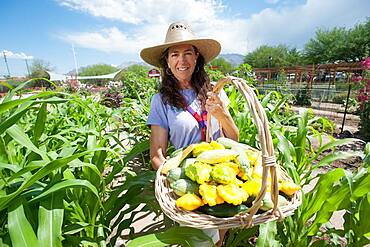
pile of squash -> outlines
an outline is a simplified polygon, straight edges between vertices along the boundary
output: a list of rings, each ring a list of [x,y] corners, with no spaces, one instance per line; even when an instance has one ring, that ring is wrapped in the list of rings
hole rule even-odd
[[[224,137],[220,137],[215,141],[198,143],[189,145],[186,149],[181,149],[174,152],[172,156],[163,166],[161,172],[166,175],[172,189],[179,197],[176,201],[176,206],[183,209],[192,211],[197,210],[204,213],[218,217],[230,217],[247,210],[252,204],[254,199],[259,193],[262,182],[262,161],[261,152],[247,145],[239,143]],[[279,191],[279,206],[286,205],[291,196],[295,194],[301,187],[289,180],[282,180],[278,171]],[[270,194],[269,186],[266,194],[259,209],[265,211],[271,209],[273,205]],[[268,181],[272,180],[269,176]]]

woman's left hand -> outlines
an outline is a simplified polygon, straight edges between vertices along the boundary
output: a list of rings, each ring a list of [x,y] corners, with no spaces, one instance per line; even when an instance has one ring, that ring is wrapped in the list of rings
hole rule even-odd
[[[207,112],[214,116],[217,120],[221,121],[223,119],[228,115],[226,109],[225,111],[225,106],[221,99],[220,100],[220,95],[212,92],[208,92],[207,94],[208,98],[207,98],[205,107],[206,107]]]

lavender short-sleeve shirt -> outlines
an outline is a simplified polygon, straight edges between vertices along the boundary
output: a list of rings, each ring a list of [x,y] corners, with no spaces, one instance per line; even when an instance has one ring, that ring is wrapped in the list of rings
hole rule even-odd
[[[149,116],[147,122],[147,126],[157,125],[167,130],[169,134],[169,139],[175,148],[176,149],[187,146],[193,143],[197,143],[201,142],[201,129],[195,118],[188,112],[169,105],[163,103],[161,96],[158,92],[152,98]],[[193,89],[180,90],[187,102],[195,111],[201,114],[201,107],[199,102]],[[213,139],[217,139],[220,135],[219,128],[217,121],[214,117],[211,117],[213,133]],[[222,89],[221,94],[221,100],[227,105],[229,104],[229,100],[225,92]]]

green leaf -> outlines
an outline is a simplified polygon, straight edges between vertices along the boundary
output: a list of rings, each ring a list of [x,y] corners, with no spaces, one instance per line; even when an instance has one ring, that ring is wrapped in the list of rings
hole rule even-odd
[[[338,152],[334,152],[327,155],[323,158],[315,165],[312,167],[316,168],[329,164],[330,164],[335,161],[343,159],[347,159],[353,157],[358,156],[358,154],[357,152],[353,152],[337,151]]]
[[[319,148],[318,151],[320,153],[327,150],[331,149],[337,146],[345,145],[356,141],[356,139],[352,138],[343,138],[345,139],[340,139],[334,140],[330,142],[327,143]]]
[[[258,232],[259,226],[260,225],[258,225],[251,228],[241,229],[229,229],[228,232],[229,234],[226,240],[225,246],[230,247],[234,247],[243,246],[243,243],[247,241],[252,237],[256,236]]]
[[[25,174],[29,172],[37,169],[40,168],[48,162],[38,162],[38,164],[29,164],[25,167],[19,170],[10,176],[7,181],[9,183],[15,179],[20,177]],[[28,173],[27,175],[29,175]],[[27,177],[26,175],[25,177]]]
[[[31,101],[38,98],[48,97],[52,95],[56,95],[56,93],[51,91],[47,92],[42,92],[24,99],[17,99],[4,102],[0,103],[0,115],[4,113],[6,111],[10,109],[14,108],[23,103],[29,101]]]
[[[63,229],[63,234],[65,234],[69,235],[69,234],[73,235],[84,230],[87,227],[91,225],[85,222],[76,222],[76,223],[69,225]]]
[[[126,246],[129,247],[133,247],[138,246],[143,247],[147,246],[148,247],[161,247],[167,246],[173,244],[178,244],[185,247],[187,246],[192,247],[198,247],[201,243],[205,243],[211,246],[213,242],[211,238],[205,234],[202,230],[188,227],[173,227],[161,233],[159,233],[146,235],[141,237],[136,238],[130,241]]]
[[[263,247],[267,246],[271,247],[275,246],[279,246],[279,243],[275,238],[277,232],[276,225],[276,221],[272,221],[264,224],[261,224],[259,228],[259,235],[256,244],[257,247]]]
[[[150,141],[149,140],[145,140],[137,144],[125,155],[124,159],[124,163],[126,163],[131,160],[139,154],[144,152],[148,150],[149,150],[150,145]]]
[[[352,195],[351,196],[351,200],[356,200],[356,199],[365,195],[370,191],[370,175],[369,171],[366,175],[357,181],[355,183]]]
[[[17,125],[12,125],[14,126],[9,127],[6,132],[19,144],[38,154],[45,160],[50,160],[46,153],[37,148],[25,133],[25,132],[22,128]]]
[[[33,202],[39,200],[44,197],[56,192],[60,192],[60,190],[64,190],[70,188],[76,188],[83,187],[90,190],[96,197],[99,202],[99,195],[97,190],[89,181],[85,180],[75,179],[77,180],[67,180],[59,182],[55,184],[39,195],[31,200],[30,202]]]
[[[357,231],[358,236],[365,236],[365,235],[370,233],[370,228],[369,224],[370,220],[370,203],[366,197],[364,197],[361,201],[359,207],[359,214],[358,229],[358,233]],[[369,195],[368,198],[370,197],[370,193],[367,195]]]
[[[302,216],[303,224],[306,224],[309,219],[315,214],[321,210],[322,206],[330,193],[332,192],[333,185],[337,182],[345,175],[343,169],[339,168],[328,172],[328,173],[321,175],[316,185],[312,191],[306,194],[306,198],[303,202],[302,207]]]
[[[8,164],[0,162],[0,170],[4,169],[8,169],[14,172],[16,172],[20,170],[20,167],[16,165],[10,164]]]
[[[37,181],[50,173],[56,169],[66,166],[71,161],[78,158],[95,151],[100,150],[101,150],[101,148],[99,149],[90,150],[80,153],[67,157],[54,160],[50,162],[46,165],[40,169],[34,174],[22,183],[22,185],[14,192],[6,196],[0,197],[0,210],[4,209],[6,206],[27,188]],[[99,203],[101,203],[100,200]]]
[[[15,209],[10,209],[8,212],[8,226],[9,232],[11,239],[13,247],[31,247],[40,246],[39,242],[31,225],[25,215],[23,204],[18,205]]]
[[[39,209],[39,215],[38,236],[41,247],[62,247],[62,230],[64,209],[63,200],[63,193],[56,194],[58,193],[53,193],[45,200],[41,202]]]
[[[36,146],[38,142],[38,141],[42,134],[43,133],[46,121],[47,113],[47,104],[45,103],[44,102],[41,106],[39,111],[37,117],[34,128],[33,142]]]
[[[4,133],[7,129],[17,122],[29,109],[25,109],[25,110],[18,112],[15,113],[11,116],[5,119],[0,125],[0,134]]]

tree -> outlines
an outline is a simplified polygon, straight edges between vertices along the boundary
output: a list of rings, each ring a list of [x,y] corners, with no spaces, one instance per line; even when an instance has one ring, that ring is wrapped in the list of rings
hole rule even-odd
[[[218,69],[219,70],[225,74],[230,73],[233,69],[233,68],[232,64],[227,61],[223,58],[219,57],[211,61],[211,63],[209,63],[213,66],[216,66]]]
[[[310,63],[330,63],[346,61],[347,62],[359,61],[365,58],[369,55],[370,37],[370,19],[368,19],[366,23],[358,25],[351,29],[340,28],[336,27],[329,30],[324,30],[320,29],[316,31],[316,35],[306,43],[304,53],[306,60]]]
[[[310,39],[305,45],[305,55],[309,63],[332,63],[339,60],[343,59],[347,34],[347,31],[343,28],[338,28],[336,27],[331,30],[324,30],[320,29],[316,31],[315,38]]]
[[[94,64],[80,69],[79,76],[92,76],[103,75],[113,73],[117,71],[118,70],[117,68],[110,65],[104,64]],[[89,84],[94,84],[100,86],[104,85],[103,84],[108,82],[108,79],[93,79],[91,80],[85,81],[91,83]]]
[[[348,47],[347,60],[352,61],[359,61],[364,59],[370,55],[370,18],[368,18],[366,23],[357,25],[352,29],[350,31],[348,35]]]
[[[30,67],[30,77],[33,78],[49,78],[49,74],[45,71],[49,71],[52,70],[50,63],[41,59],[34,59]]]
[[[259,68],[271,68],[278,67],[293,66],[302,63],[302,56],[299,51],[295,48],[289,49],[286,45],[271,46],[263,45],[258,48],[254,51],[250,53],[245,56],[244,63],[250,64],[252,67]]]
[[[134,64],[129,66],[123,71],[127,72],[131,72],[137,74],[137,76],[144,77],[146,77],[148,74],[149,67],[145,65]]]
[[[51,64],[48,62],[44,60],[40,59],[35,59],[32,62],[31,66],[30,64],[30,78],[45,78],[50,79],[50,75],[46,72],[52,70]],[[36,79],[38,80],[34,80],[32,84],[28,85],[31,87],[33,86],[36,87],[50,87],[51,85],[47,81],[40,79]]]

